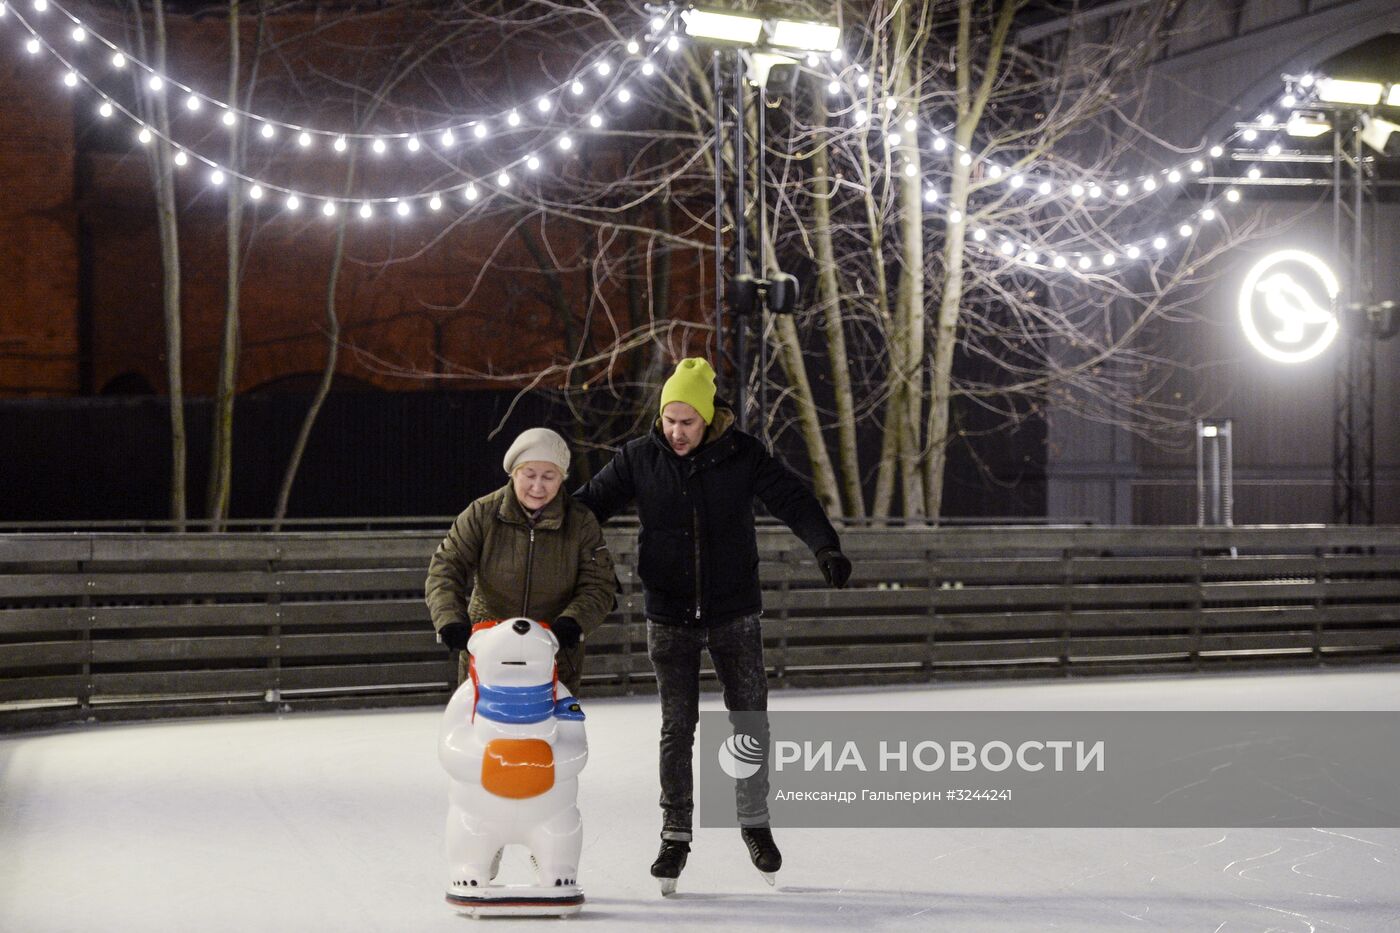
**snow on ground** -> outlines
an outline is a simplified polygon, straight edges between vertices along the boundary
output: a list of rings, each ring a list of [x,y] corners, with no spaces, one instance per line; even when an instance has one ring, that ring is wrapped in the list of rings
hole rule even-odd
[[[663,901],[648,873],[658,831],[655,742],[660,718],[653,698],[618,698],[587,703],[591,758],[580,784],[586,836],[579,879],[589,902],[572,920],[470,920],[442,902],[445,865],[440,851],[447,778],[436,763],[437,710],[312,714],[85,727],[0,738],[0,930],[16,933],[159,931],[462,931],[477,923],[514,931],[583,924],[598,929],[788,929],[864,927],[963,930],[1369,931],[1400,928],[1400,830],[1271,829],[1267,830],[778,830],[786,862],[774,891],[749,864],[736,830],[700,830],[677,896]],[[1400,710],[1400,668],[1350,671],[963,686],[778,692],[772,702],[778,709],[1337,709]],[[508,852],[502,880],[524,883],[528,869],[523,853]]]

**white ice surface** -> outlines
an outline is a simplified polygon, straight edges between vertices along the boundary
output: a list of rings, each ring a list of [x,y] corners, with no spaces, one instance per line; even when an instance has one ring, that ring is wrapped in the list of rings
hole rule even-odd
[[[480,923],[511,931],[584,924],[599,929],[788,929],[865,927],[955,930],[1369,931],[1400,928],[1400,830],[779,830],[785,865],[774,891],[752,869],[735,830],[700,830],[677,896],[662,901],[648,872],[657,840],[656,740],[659,718],[654,698],[600,699],[587,703],[591,758],[579,791],[586,835],[579,880],[589,900],[580,916],[566,920],[470,920],[443,903],[442,833],[447,779],[436,762],[437,710],[312,714],[88,727],[0,738],[0,932],[155,931],[460,931]],[[776,692],[772,706],[782,709],[1400,709],[1400,668],[1357,671],[1000,685]],[[528,868],[522,853],[508,852],[502,880],[524,882]]]

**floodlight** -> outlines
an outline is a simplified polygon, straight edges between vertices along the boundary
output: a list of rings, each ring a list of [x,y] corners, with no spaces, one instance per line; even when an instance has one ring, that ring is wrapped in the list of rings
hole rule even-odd
[[[1331,125],[1323,113],[1316,111],[1297,111],[1290,116],[1285,127],[1287,133],[1293,137],[1312,138],[1325,134],[1331,130]]]
[[[1395,131],[1400,130],[1400,125],[1368,114],[1362,114],[1362,126],[1360,137],[1364,143],[1379,152],[1384,153],[1388,142]]]
[[[1317,81],[1319,99],[1326,102],[1367,106],[1374,106],[1380,102],[1384,88],[1381,83],[1327,78]]]
[[[1400,84],[1393,84],[1390,89],[1386,101],[1386,105],[1394,107],[1400,107]]]
[[[816,52],[830,52],[838,48],[840,44],[841,31],[839,27],[822,23],[781,19],[777,19],[771,22],[770,37],[771,45]]]
[[[685,26],[686,32],[690,37],[752,46],[758,43],[763,27],[763,20],[756,17],[691,8],[681,12],[680,17]]]
[[[794,66],[798,64],[797,60],[785,55],[756,51],[748,53],[749,64],[748,75],[750,83],[757,87],[767,87],[770,73],[777,66]],[[790,76],[795,78],[796,72],[792,71]]]

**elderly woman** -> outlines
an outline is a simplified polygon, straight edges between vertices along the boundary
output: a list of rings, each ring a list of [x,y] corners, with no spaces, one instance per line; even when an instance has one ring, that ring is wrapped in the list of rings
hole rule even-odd
[[[465,649],[474,622],[523,616],[548,622],[559,641],[558,676],[575,696],[579,693],[583,662],[583,639],[597,628],[615,605],[616,579],[611,558],[595,516],[561,489],[570,464],[570,451],[563,438],[550,429],[534,428],[521,433],[504,456],[504,467],[511,480],[502,488],[473,502],[461,513],[431,559],[425,588],[426,599],[439,640],[455,651]],[[468,677],[468,657],[464,651],[459,660],[459,683]]]

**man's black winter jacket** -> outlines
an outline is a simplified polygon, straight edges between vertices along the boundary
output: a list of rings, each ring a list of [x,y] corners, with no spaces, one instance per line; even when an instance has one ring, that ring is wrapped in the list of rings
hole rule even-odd
[[[756,497],[772,515],[785,523],[815,553],[825,548],[839,548],[839,539],[817,498],[800,478],[768,453],[757,438],[733,428],[733,413],[720,402],[702,445],[686,458],[676,455],[658,427],[629,443],[574,497],[604,522],[636,500],[641,524],[637,570],[644,587],[647,617],[663,623],[713,625],[762,610],[753,504]]]

